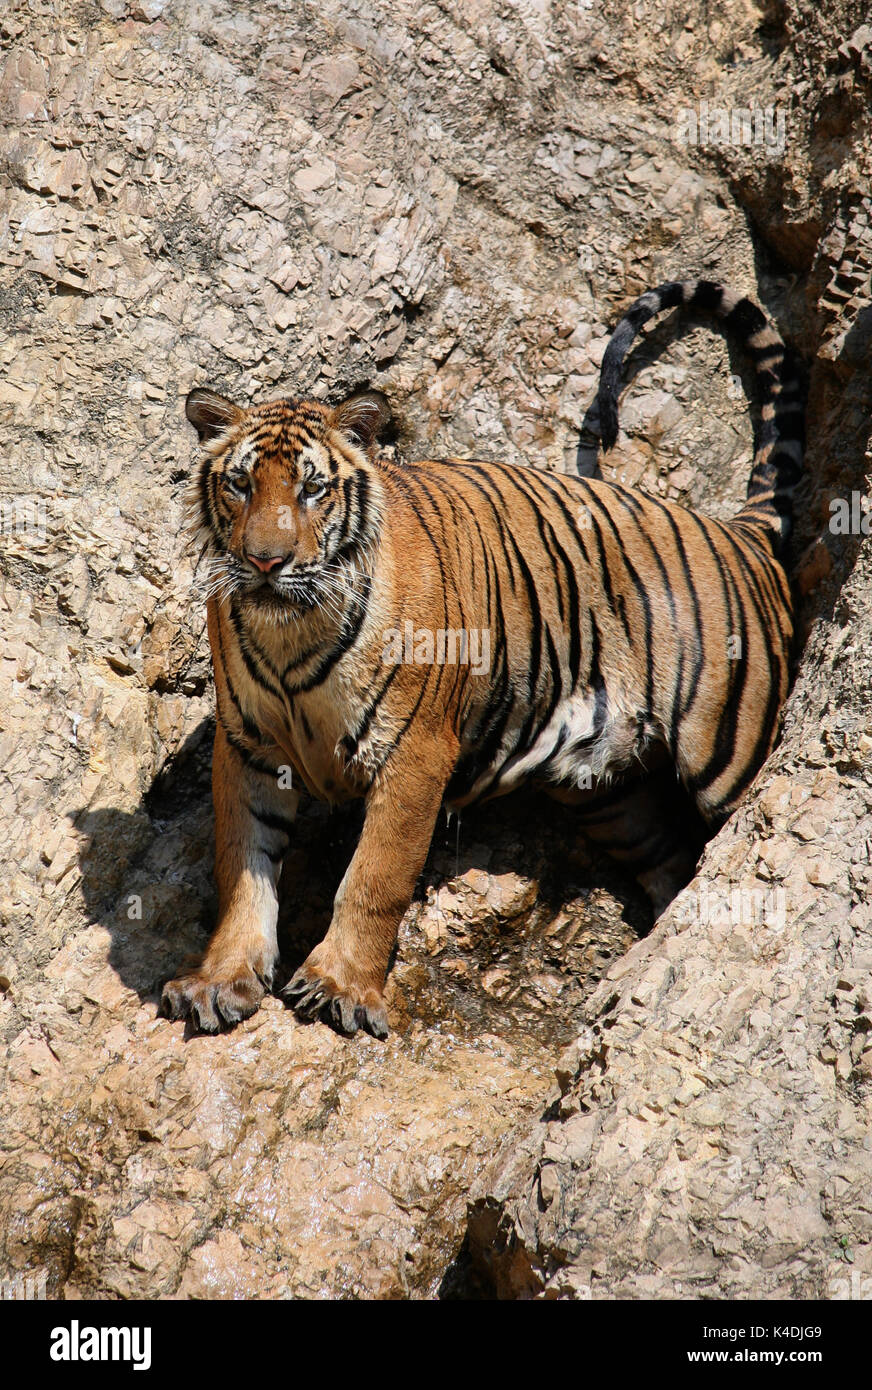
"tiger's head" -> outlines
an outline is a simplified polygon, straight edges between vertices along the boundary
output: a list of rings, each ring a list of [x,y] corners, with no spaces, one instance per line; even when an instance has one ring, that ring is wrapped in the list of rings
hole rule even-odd
[[[285,622],[317,607],[340,614],[349,591],[349,576],[362,569],[379,535],[381,490],[373,464],[377,438],[392,417],[386,398],[375,390],[356,393],[334,408],[315,401],[281,399],[245,409],[209,389],[195,389],[186,397],[186,416],[198,433],[204,452],[191,494],[193,528],[204,544],[207,595],[233,599],[264,617]]]

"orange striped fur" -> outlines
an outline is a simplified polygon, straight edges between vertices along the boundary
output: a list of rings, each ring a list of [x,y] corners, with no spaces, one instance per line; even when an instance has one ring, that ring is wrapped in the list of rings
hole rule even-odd
[[[190,393],[186,411],[205,445],[193,499],[206,557],[209,629],[217,692],[214,787],[219,923],[199,966],[164,986],[163,1010],[211,1032],[254,1011],[272,982],[276,960],[277,885],[301,786],[328,802],[364,797],[367,811],[360,842],[338,892],[329,931],[289,983],[284,994],[301,1016],[321,1015],[343,1031],[388,1031],[382,991],[390,953],[423,866],[440,806],[459,807],[534,780],[562,799],[581,802],[586,828],[634,866],[657,911],[689,877],[696,857],[660,805],[656,789],[679,782],[709,831],[738,804],[773,745],[787,688],[792,600],[779,556],[801,458],[802,414],[798,386],[785,369],[782,342],[756,305],[704,281],[650,290],[620,322],[604,359],[599,398],[604,443],[615,440],[621,359],[640,324],[662,308],[688,304],[719,316],[756,363],[764,418],[745,507],[725,524],[623,487],[498,463],[427,461],[405,466],[378,458],[376,440],[390,413],[382,395],[366,391],[337,406],[285,399],[244,409],[207,390]],[[650,778],[632,799],[640,771]]]

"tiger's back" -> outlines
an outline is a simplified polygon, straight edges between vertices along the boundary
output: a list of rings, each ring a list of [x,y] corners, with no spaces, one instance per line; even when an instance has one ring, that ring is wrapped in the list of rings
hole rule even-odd
[[[409,507],[419,528],[419,553],[451,558],[451,583],[419,626],[488,634],[491,662],[487,677],[466,675],[458,707],[461,759],[448,790],[452,806],[512,789],[529,776],[570,785],[613,778],[628,768],[652,741],[664,745],[707,819],[725,815],[734,807],[772,745],[787,684],[792,627],[790,589],[767,535],[746,524],[723,523],[620,486],[499,464],[453,461],[384,469],[390,508]],[[407,598],[399,591],[396,621]]]

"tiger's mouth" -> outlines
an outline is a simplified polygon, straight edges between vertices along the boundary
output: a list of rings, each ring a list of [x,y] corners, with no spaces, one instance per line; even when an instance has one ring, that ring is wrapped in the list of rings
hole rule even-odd
[[[296,575],[292,573],[283,573],[276,576],[264,575],[262,579],[257,578],[245,586],[244,593],[249,602],[272,607],[288,607],[303,611],[310,611],[318,606],[320,598],[317,574]]]

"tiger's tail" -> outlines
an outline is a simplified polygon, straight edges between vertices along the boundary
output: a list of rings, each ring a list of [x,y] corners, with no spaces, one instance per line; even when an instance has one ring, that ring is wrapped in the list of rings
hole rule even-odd
[[[745,504],[736,518],[759,525],[769,536],[776,554],[784,545],[791,531],[793,493],[801,475],[804,440],[804,406],[802,382],[787,358],[787,350],[778,332],[755,302],[711,281],[668,282],[646,292],[632,304],[617,326],[604,354],[597,397],[602,445],[606,451],[615,444],[618,433],[618,401],[621,388],[621,372],[624,356],[642,325],[663,310],[680,306],[709,313],[725,322],[755,366],[762,407],[762,417]]]

